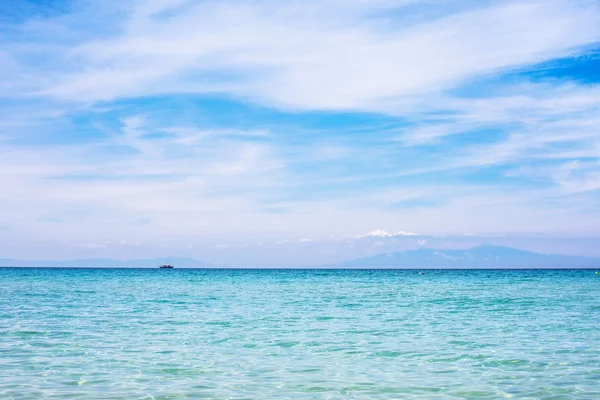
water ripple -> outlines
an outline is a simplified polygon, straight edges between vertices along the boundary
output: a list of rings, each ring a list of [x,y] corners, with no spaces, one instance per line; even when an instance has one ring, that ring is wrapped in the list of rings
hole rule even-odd
[[[600,279],[589,271],[430,271],[424,276],[411,271],[147,270],[41,269],[0,269],[0,399],[165,399],[182,398],[247,399],[458,399],[502,399],[511,398],[548,399],[600,399],[600,295]]]

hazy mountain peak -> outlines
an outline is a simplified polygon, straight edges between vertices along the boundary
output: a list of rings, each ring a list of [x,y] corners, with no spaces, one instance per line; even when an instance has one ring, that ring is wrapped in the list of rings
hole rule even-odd
[[[424,248],[383,254],[365,258],[361,258],[332,265],[332,267],[365,268],[575,268],[600,266],[600,259],[573,256],[555,255],[547,255],[509,247],[484,244],[467,249],[438,249]]]

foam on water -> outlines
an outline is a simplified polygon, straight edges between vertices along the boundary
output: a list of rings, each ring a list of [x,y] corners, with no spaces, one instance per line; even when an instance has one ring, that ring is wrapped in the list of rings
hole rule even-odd
[[[425,271],[365,271],[45,269],[0,269],[0,398],[5,399],[165,399],[170,398],[261,399],[388,399],[522,398],[543,399],[600,399],[600,278],[592,271]]]

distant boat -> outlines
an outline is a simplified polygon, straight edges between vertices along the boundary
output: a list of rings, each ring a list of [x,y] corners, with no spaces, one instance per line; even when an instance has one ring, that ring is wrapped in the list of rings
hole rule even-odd
[[[171,269],[175,267],[173,266],[168,264],[164,264],[164,265],[159,266],[159,268],[164,269]]]

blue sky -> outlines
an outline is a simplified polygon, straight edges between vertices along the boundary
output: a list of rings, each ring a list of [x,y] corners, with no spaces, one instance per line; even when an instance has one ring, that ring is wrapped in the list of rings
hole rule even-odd
[[[420,246],[462,247],[484,242],[509,244],[547,252],[600,255],[600,44],[600,2],[592,1],[307,0],[300,2],[244,0],[22,1],[0,6],[0,256],[17,258],[140,257],[174,254],[192,256],[216,262],[245,264],[316,263]]]

